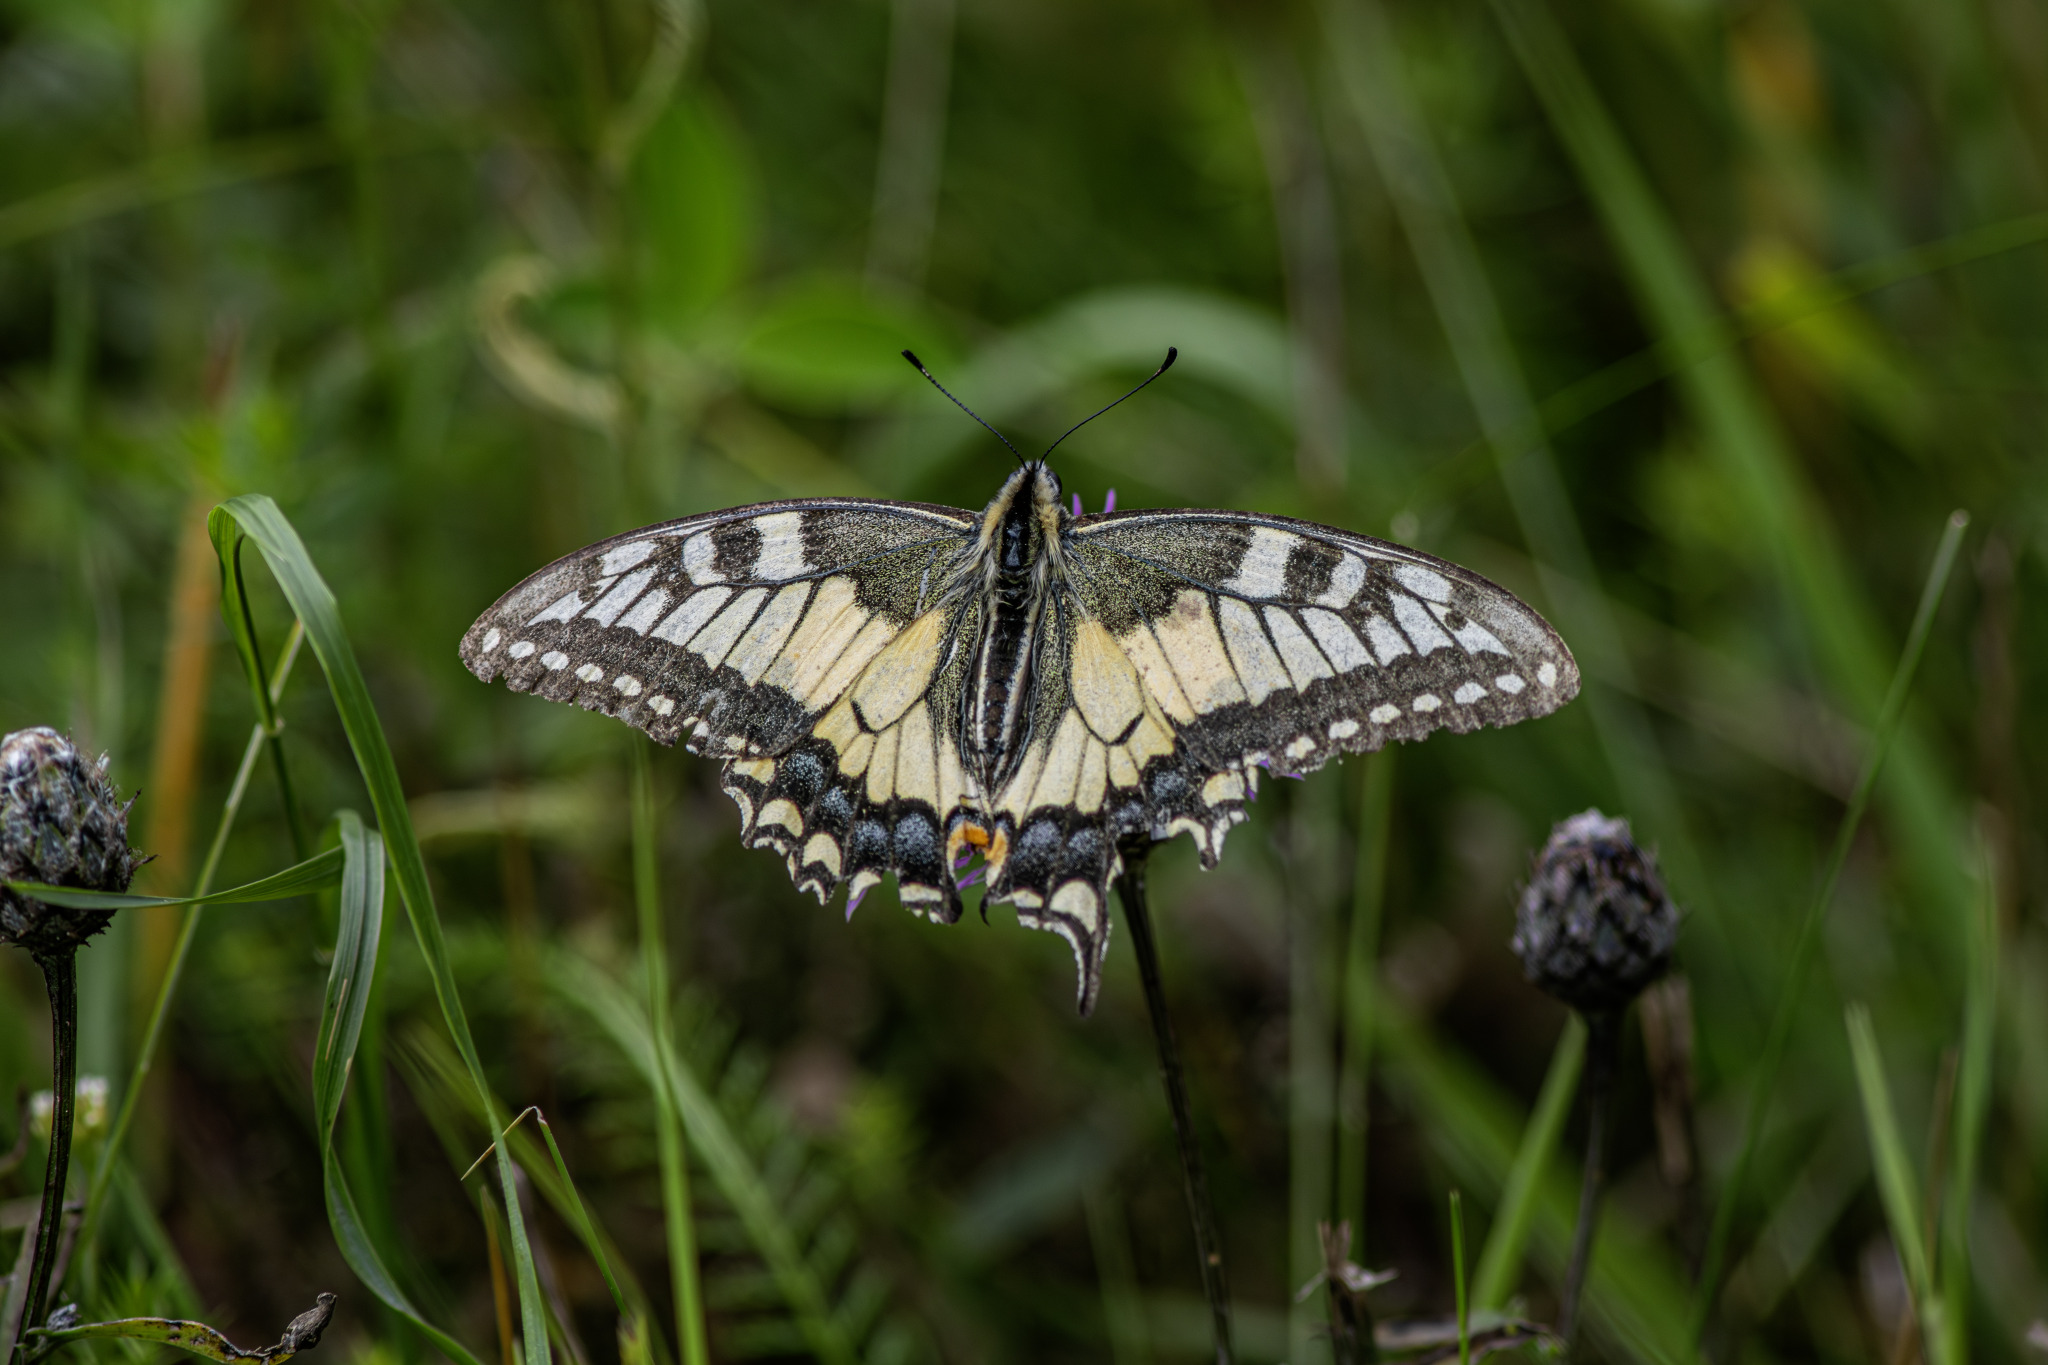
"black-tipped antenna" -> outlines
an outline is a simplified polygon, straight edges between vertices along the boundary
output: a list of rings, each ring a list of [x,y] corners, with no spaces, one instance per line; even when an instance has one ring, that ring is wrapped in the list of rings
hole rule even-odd
[[[1075,431],[1137,393],[1156,379],[1172,366],[1177,358],[1177,347],[1169,347],[1166,357],[1160,366],[1144,381],[1110,404],[1078,422],[1046,449],[1040,460],[1046,459],[1056,447]]]
[[[923,365],[911,350],[905,349],[900,354],[940,392],[974,420],[998,438],[1012,453],[1022,465],[1028,463],[1014,445],[996,429],[975,413],[941,384]]]

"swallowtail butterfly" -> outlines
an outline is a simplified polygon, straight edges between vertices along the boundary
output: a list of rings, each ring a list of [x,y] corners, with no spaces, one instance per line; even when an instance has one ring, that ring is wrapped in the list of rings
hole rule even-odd
[[[1092,1009],[1109,934],[1108,888],[1121,869],[1120,840],[1190,835],[1209,868],[1267,769],[1301,775],[1344,753],[1546,715],[1577,694],[1579,670],[1556,631],[1516,596],[1469,570],[1397,544],[1291,518],[1233,511],[1133,510],[1079,516],[1048,463],[1023,459],[981,513],[922,503],[844,498],[795,499],[703,514],[614,536],[554,562],[506,593],[464,635],[460,656],[477,677],[614,716],[661,742],[718,759],[748,846],[772,848],[821,903],[846,883],[850,905],[890,874],[905,905],[945,924],[961,916],[961,871],[979,854],[990,901],[1014,905],[1021,923],[1061,934],[1077,955],[1080,1011]]]

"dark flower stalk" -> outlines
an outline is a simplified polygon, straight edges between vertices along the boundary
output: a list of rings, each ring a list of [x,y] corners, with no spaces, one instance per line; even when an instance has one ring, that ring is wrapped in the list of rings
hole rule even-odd
[[[1132,937],[1158,1050],[1160,1065],[1183,1170],[1186,1195],[1205,1294],[1211,1313],[1216,1365],[1231,1365],[1234,1360],[1230,1305],[1216,1220],[1195,1130],[1176,1041],[1167,1008],[1146,897],[1145,870],[1151,844],[1134,840],[1122,849],[1124,869],[1116,885]]]
[[[0,743],[0,882],[31,882],[109,892],[126,891],[138,861],[127,843],[127,809],[106,777],[106,758],[89,763],[63,735],[44,726],[10,733]],[[51,905],[0,886],[0,944],[14,943],[29,951],[43,972],[52,1010],[53,1061],[51,1126],[45,1177],[27,1289],[12,1348],[27,1330],[41,1324],[55,1268],[76,1106],[77,950],[111,921],[112,911],[75,909]]]
[[[1588,1110],[1588,1131],[1578,1220],[1559,1310],[1559,1331],[1567,1343],[1573,1342],[1606,1179],[1606,1149],[1622,1019],[1629,1003],[1666,971],[1677,934],[1680,913],[1668,898],[1653,860],[1634,844],[1627,821],[1589,810],[1559,823],[1539,855],[1520,903],[1512,946],[1532,984],[1582,1013],[1588,1026],[1587,1059],[1582,1091]]]

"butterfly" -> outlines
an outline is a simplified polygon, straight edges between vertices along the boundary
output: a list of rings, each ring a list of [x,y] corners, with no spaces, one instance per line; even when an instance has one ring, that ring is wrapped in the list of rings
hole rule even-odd
[[[981,513],[916,502],[847,498],[792,499],[702,514],[617,535],[555,561],[510,590],[465,633],[460,656],[477,677],[619,718],[660,742],[718,759],[748,846],[774,849],[797,886],[825,902],[844,884],[849,906],[890,875],[906,908],[952,924],[979,858],[988,902],[1012,904],[1022,924],[1062,935],[1076,955],[1080,1012],[1092,1010],[1109,937],[1108,898],[1126,840],[1190,837],[1209,868],[1268,770],[1302,775],[1343,754],[1545,715],[1577,694],[1579,670],[1557,632],[1513,594],[1465,568],[1393,543],[1288,517],[1234,511],[1130,510],[1080,516],[1046,457],[1020,462]]]

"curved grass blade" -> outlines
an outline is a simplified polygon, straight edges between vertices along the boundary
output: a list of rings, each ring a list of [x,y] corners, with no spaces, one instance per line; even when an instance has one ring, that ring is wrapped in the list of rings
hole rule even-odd
[[[1535,1107],[1525,1126],[1502,1188],[1501,1197],[1473,1276],[1472,1302],[1479,1311],[1502,1309],[1515,1287],[1536,1212],[1539,1179],[1553,1161],[1583,1066],[1587,1033],[1582,1017],[1573,1012],[1559,1038]]]
[[[385,872],[384,846],[366,829],[353,811],[338,813],[339,850],[345,858],[339,905],[339,927],[322,1008],[313,1069],[315,1116],[319,1136],[325,1196],[331,1227],[344,1260],[376,1297],[416,1326],[437,1349],[461,1365],[481,1365],[465,1348],[422,1316],[387,1269],[364,1223],[347,1180],[333,1137],[371,994],[382,922]]]
[[[659,1099],[676,1104],[683,1129],[727,1201],[733,1207],[792,1311],[807,1349],[827,1365],[854,1365],[859,1356],[842,1323],[832,1313],[826,1287],[802,1252],[801,1240],[785,1220],[766,1181],[703,1084],[673,1047],[657,1049],[647,1016],[632,990],[587,961],[560,955],[549,963],[549,984],[563,1000],[586,1013],[644,1075]]]
[[[343,876],[343,850],[337,847],[313,856],[268,877],[237,887],[180,898],[89,891],[31,882],[5,881],[6,888],[49,904],[75,908],[118,910],[155,907],[171,907],[281,900],[332,885]]]
[[[392,755],[333,596],[294,529],[269,496],[244,494],[213,509],[208,521],[216,546],[236,543],[221,524],[231,519],[258,548],[300,622],[322,670],[373,807],[394,878],[430,976],[437,1002],[496,1134],[499,1128],[489,1087],[461,1001],[421,853]],[[549,1365],[546,1313],[519,1204],[511,1156],[501,1144],[497,1163],[518,1277],[525,1365]],[[344,1201],[329,1206],[353,1217],[354,1209]]]

